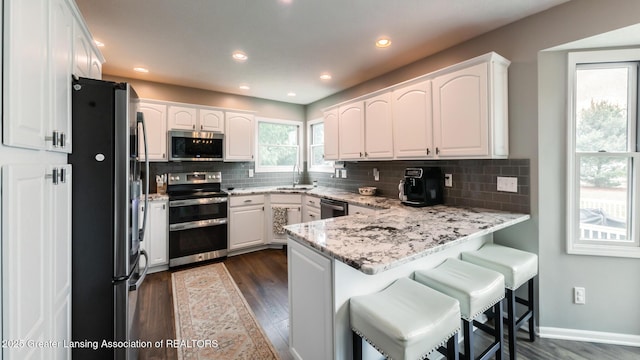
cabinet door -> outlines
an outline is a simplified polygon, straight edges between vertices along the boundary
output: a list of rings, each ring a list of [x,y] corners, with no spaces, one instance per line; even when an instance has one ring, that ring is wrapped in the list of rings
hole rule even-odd
[[[224,161],[253,161],[254,155],[254,114],[227,112],[225,114],[225,148]]]
[[[341,160],[358,160],[364,157],[364,103],[362,101],[342,106],[339,107],[339,156]]]
[[[46,149],[45,139],[50,111],[49,92],[49,55],[48,51],[49,21],[48,17],[49,1],[45,0],[22,0],[18,1],[4,1],[3,77],[3,141],[5,145],[37,149]]]
[[[328,111],[324,113],[324,160],[339,160],[339,132],[338,109],[336,108]]]
[[[73,67],[73,32],[74,20],[70,9],[65,0],[56,0],[51,3],[51,43],[50,47],[51,51],[51,76],[52,82],[51,91],[51,104],[52,108],[50,122],[49,132],[55,131],[63,135],[61,139],[62,143],[55,147],[48,143],[50,150],[66,152],[71,154],[71,78]]]
[[[168,223],[167,202],[163,200],[161,201],[153,201],[149,202],[149,218],[144,240],[146,241],[145,248],[149,257],[149,267],[167,265],[169,261],[168,256]]]
[[[294,241],[288,240],[288,271],[289,307],[290,311],[289,322],[289,346],[296,359],[334,359],[333,341],[334,330],[333,321],[334,317],[333,304],[333,289],[331,260],[305,247]]]
[[[73,73],[79,77],[90,77],[91,59],[92,47],[90,43],[90,40],[85,34],[80,23],[76,20],[74,23],[74,58]]]
[[[252,246],[264,244],[264,206],[258,205],[256,206],[245,206],[230,208],[230,212],[229,229],[230,233],[229,250],[234,250]]]
[[[391,107],[391,93],[386,93],[375,97],[365,100],[365,157],[369,159],[389,159],[393,157],[393,129]]]
[[[273,208],[278,207],[285,207],[287,210],[287,225],[302,223],[302,208],[299,202],[298,205],[276,204],[272,204],[271,207],[272,211],[271,212],[272,216],[271,221],[271,224],[267,227],[271,229],[271,241],[278,243],[286,243],[286,234],[276,234],[273,227],[273,220],[274,222],[273,213]]]
[[[71,293],[71,201],[70,165],[56,166],[66,170],[64,182],[58,177],[59,185],[53,185],[51,174],[54,167],[40,164],[28,165],[5,165],[2,170],[2,224],[2,303],[3,339],[46,341],[61,341],[70,339],[71,327],[70,299]],[[3,357],[14,359],[40,359],[51,358],[51,348],[23,346],[3,348]],[[55,358],[70,358],[69,348],[57,350]]]
[[[174,129],[195,130],[197,121],[196,114],[196,109],[188,107],[174,106],[170,105],[168,108],[168,119],[169,129]]]
[[[489,155],[488,138],[488,95],[487,80],[488,72],[487,63],[483,63],[471,67],[443,75],[434,79],[434,140],[439,157],[485,156]]]
[[[200,130],[222,132],[224,132],[224,112],[220,110],[204,109],[198,109],[198,118],[199,126]]]
[[[431,81],[426,81],[416,84],[410,85],[394,90],[392,94],[393,127],[394,139],[394,153],[396,158],[426,158],[433,157],[434,153],[432,142],[432,120],[431,97]]]
[[[94,49],[91,54],[90,69],[89,77],[100,80],[101,78],[102,80],[102,63],[98,54],[95,49]]]
[[[150,161],[167,161],[167,107],[166,105],[140,101],[140,111],[143,113],[147,134],[148,157]],[[143,159],[146,155],[144,152],[144,140],[141,135],[139,138],[139,146],[141,157]]]

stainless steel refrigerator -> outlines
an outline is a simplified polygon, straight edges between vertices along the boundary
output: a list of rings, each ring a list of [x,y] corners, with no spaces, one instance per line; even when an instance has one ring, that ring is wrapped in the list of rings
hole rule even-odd
[[[148,163],[139,162],[138,136],[144,134],[144,119],[138,109],[138,96],[129,84],[81,78],[74,78],[72,90],[72,115],[73,152],[67,159],[73,165],[74,177],[72,191],[72,341],[79,346],[72,349],[73,360],[88,359],[137,359],[137,348],[139,315],[137,298],[138,289],[146,274],[146,269],[140,270],[138,265],[141,256],[147,256],[140,247],[146,225],[146,213],[142,220],[138,217],[142,189],[148,189]]]

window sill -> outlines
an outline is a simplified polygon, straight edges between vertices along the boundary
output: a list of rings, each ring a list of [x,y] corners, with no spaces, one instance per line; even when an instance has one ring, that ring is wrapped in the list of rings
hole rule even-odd
[[[636,258],[640,258],[640,247],[634,246],[614,246],[598,245],[576,244],[570,244],[567,250],[567,253],[573,255],[605,256],[610,257]]]

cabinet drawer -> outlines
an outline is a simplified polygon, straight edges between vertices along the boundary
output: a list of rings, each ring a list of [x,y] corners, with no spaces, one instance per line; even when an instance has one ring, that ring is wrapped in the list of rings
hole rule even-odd
[[[302,195],[300,194],[272,194],[270,195],[271,203],[286,204],[295,204],[300,205],[302,201]]]
[[[247,205],[251,205],[264,204],[264,195],[248,195],[246,196],[231,196],[230,199],[230,207],[240,206]]]
[[[310,196],[306,196],[304,202],[305,205],[311,207],[318,208],[319,210],[320,206],[320,198]]]

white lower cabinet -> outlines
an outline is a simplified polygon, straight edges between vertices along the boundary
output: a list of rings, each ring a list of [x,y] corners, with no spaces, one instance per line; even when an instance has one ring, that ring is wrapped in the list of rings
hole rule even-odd
[[[35,164],[31,165],[5,165],[2,169],[2,187],[3,191],[2,206],[2,338],[8,340],[23,341],[27,340],[61,342],[71,339],[71,165],[54,165]],[[25,345],[21,346],[3,346],[2,355],[3,359],[70,359],[70,348],[61,347],[55,350],[56,355],[52,356],[51,348]]]
[[[269,243],[275,243],[286,244],[286,233],[281,234],[277,233],[274,224],[276,220],[274,216],[275,212],[274,209],[278,208],[282,208],[286,209],[286,225],[297,224],[302,222],[302,194],[270,194],[270,210],[271,208],[270,220],[267,226],[270,236]]]
[[[332,264],[330,259],[292,240],[288,240],[288,258],[289,320],[289,347],[294,358],[309,360],[334,359],[334,331],[333,320],[334,316],[333,303],[333,277]]]
[[[168,257],[168,199],[154,199],[149,201],[148,208],[146,229],[141,246],[147,253],[149,264],[149,273],[168,269],[169,258]],[[140,267],[145,267],[144,259],[141,259]],[[144,203],[142,203],[141,212],[144,212]]]
[[[264,195],[248,195],[246,196],[232,196],[229,201],[229,251],[236,250],[265,244],[265,228],[264,224],[265,218],[264,201],[265,203]]]
[[[305,195],[303,199],[303,209],[302,222],[309,222],[319,220],[321,219],[320,198],[313,196],[309,195]]]

